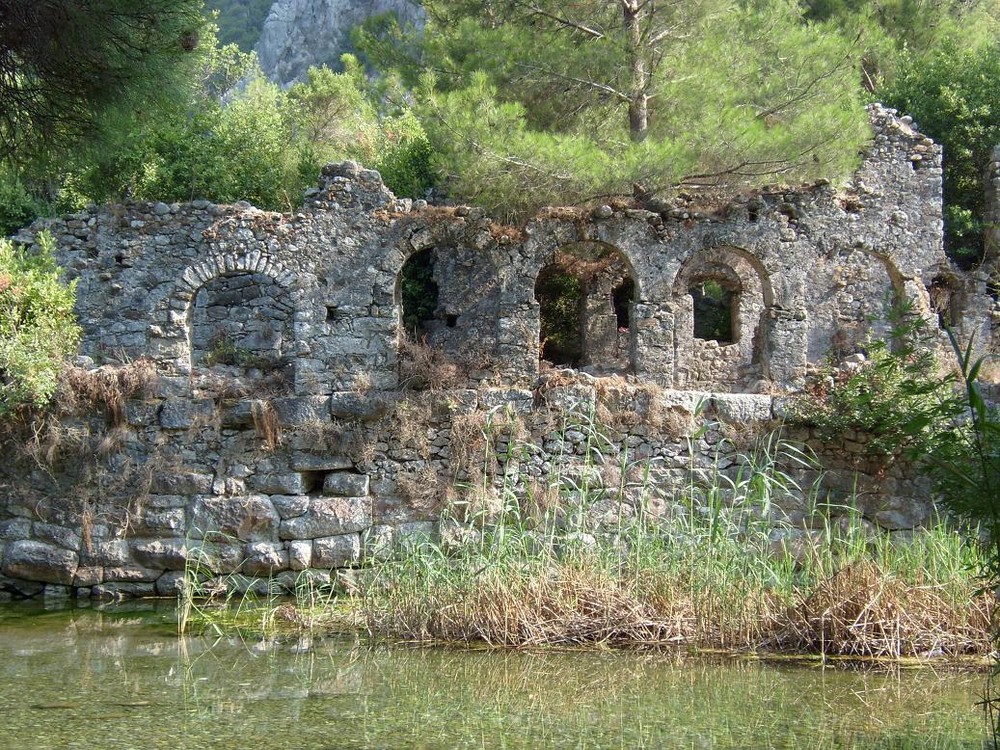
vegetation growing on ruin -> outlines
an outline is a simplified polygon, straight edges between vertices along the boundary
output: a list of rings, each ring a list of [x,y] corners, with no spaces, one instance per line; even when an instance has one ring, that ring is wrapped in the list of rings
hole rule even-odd
[[[39,235],[38,252],[32,253],[16,246],[8,240],[0,239],[0,417],[6,417],[24,406],[44,407],[54,395],[65,366],[65,361],[75,350],[80,334],[74,311],[75,283],[65,284],[54,258],[54,241],[50,235],[43,233]]]

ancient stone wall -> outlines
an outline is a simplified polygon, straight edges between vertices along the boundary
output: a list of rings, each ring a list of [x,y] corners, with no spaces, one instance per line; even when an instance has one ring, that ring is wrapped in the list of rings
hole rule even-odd
[[[716,470],[735,472],[749,460],[754,436],[769,432],[783,414],[779,395],[801,385],[810,366],[860,350],[869,336],[884,336],[887,306],[903,301],[936,322],[930,289],[948,268],[942,248],[940,149],[888,110],[873,106],[874,144],[850,184],[774,189],[717,202],[683,195],[674,201],[545,211],[521,229],[499,225],[477,208],[432,206],[392,196],[376,173],[350,163],[329,166],[296,214],[266,213],[244,204],[139,204],[96,209],[36,224],[16,237],[29,245],[43,227],[54,234],[67,275],[77,280],[83,339],[82,377],[100,377],[131,361],[150,362],[156,379],[123,405],[100,400],[91,410],[65,407],[56,433],[28,435],[3,472],[0,520],[0,581],[7,590],[144,594],[172,591],[184,566],[197,558],[207,571],[293,579],[304,571],[321,578],[359,565],[401,537],[442,532],[437,522],[456,508],[488,508],[506,491],[523,501],[578,502],[565,478],[588,476],[587,521],[596,528],[624,514],[680,512],[682,494]],[[919,524],[932,512],[922,482],[865,463],[863,437],[814,448],[832,470],[825,487],[849,496],[870,522],[891,530]],[[547,365],[545,278],[571,277],[581,297],[567,325],[580,333],[570,373]],[[435,307],[421,315],[416,336],[404,329],[407,264],[421,262],[437,293]],[[818,477],[813,466],[788,465],[804,488]],[[774,512],[793,520],[802,512],[800,493]]]

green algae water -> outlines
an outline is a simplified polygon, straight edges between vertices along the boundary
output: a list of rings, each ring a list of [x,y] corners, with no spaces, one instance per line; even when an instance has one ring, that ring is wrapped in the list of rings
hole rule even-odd
[[[121,748],[181,750],[211,748],[270,750],[409,748],[457,750],[464,748],[947,748],[982,748],[985,734],[982,716],[974,706],[984,675],[924,669],[883,672],[620,652],[500,652],[371,647],[341,638],[248,641],[227,637],[177,636],[173,608],[134,604],[119,608],[47,610],[39,605],[0,605],[0,748]]]

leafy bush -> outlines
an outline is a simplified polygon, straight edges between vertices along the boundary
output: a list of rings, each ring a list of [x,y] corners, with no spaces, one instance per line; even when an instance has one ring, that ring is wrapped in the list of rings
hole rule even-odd
[[[928,455],[943,430],[947,430],[962,409],[961,400],[953,388],[954,376],[940,373],[923,319],[914,317],[905,309],[892,311],[893,327],[887,340],[868,343],[866,360],[854,369],[830,367],[824,378],[814,380],[793,406],[793,418],[816,427],[819,437],[826,441],[834,440],[854,431],[864,434],[868,440],[866,447],[869,457],[897,458],[905,452],[920,458]]]
[[[955,42],[943,44],[927,59],[914,56],[905,59],[898,76],[890,85],[878,92],[883,101],[913,116],[920,130],[944,146],[944,190],[946,233],[946,250],[951,257],[966,265],[977,262],[982,256],[985,202],[982,176],[991,156],[993,146],[1000,141],[1000,52],[993,45],[977,49],[967,49]]]
[[[53,259],[54,243],[50,235],[42,234],[39,238],[40,251],[30,253],[17,247],[9,241],[0,239],[0,416],[5,416],[25,405],[44,406],[53,396],[64,368],[65,358],[73,352],[81,335],[74,315],[75,283],[65,284],[60,280],[60,270]]]

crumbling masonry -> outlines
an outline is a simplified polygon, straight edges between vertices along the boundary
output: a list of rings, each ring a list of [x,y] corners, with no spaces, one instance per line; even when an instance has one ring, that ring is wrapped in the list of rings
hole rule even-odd
[[[888,307],[905,301],[936,325],[939,317],[987,342],[992,330],[984,277],[967,279],[951,270],[942,250],[941,149],[888,109],[870,108],[874,139],[851,183],[768,190],[710,205],[685,195],[670,203],[547,210],[521,229],[498,225],[477,208],[433,206],[392,196],[376,173],[351,163],[328,166],[298,214],[267,213],[245,204],[139,204],[101,208],[38,223],[15,238],[29,245],[42,228],[54,233],[65,272],[78,283],[78,312],[84,331],[80,377],[98,377],[116,362],[151,362],[157,378],[118,410],[108,404],[61,415],[59,440],[43,435],[0,475],[0,588],[11,594],[141,595],[173,591],[190,561],[248,587],[268,576],[291,587],[298,576],[350,580],[352,570],[404,538],[453,534],[454,507],[484,509],[498,493],[585,503],[590,529],[637,512],[670,515],[694,472],[738,467],[756,434],[773,427],[789,394],[819,365],[846,357],[886,332]],[[828,469],[826,490],[847,493],[869,522],[892,531],[926,521],[933,508],[921,479],[865,464],[862,435],[846,435],[838,445],[811,445]],[[571,495],[563,478],[592,470],[597,440],[608,463],[587,499]],[[785,535],[803,534],[801,500],[790,496],[780,510]],[[575,301],[555,312],[553,288]],[[804,485],[818,476],[811,467],[797,467]]]

